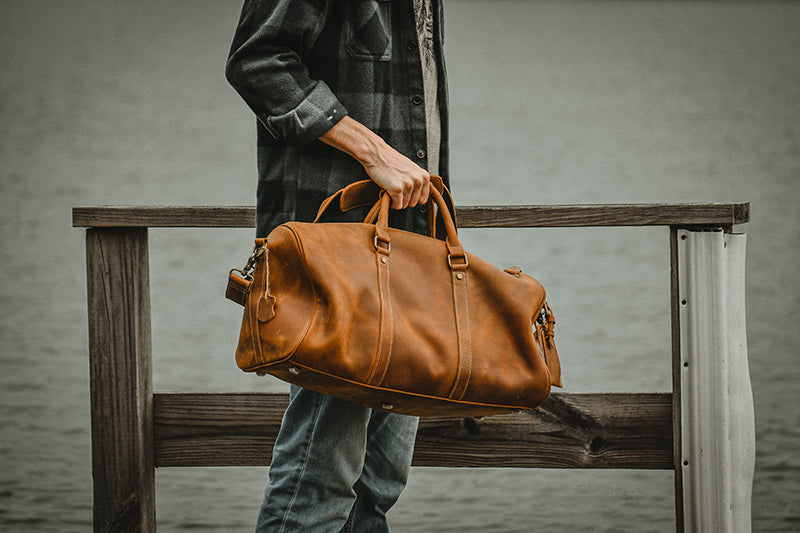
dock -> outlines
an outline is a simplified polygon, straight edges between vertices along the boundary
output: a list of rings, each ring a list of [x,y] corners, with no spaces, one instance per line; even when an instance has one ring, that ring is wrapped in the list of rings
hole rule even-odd
[[[672,393],[554,393],[539,409],[485,418],[422,418],[413,461],[415,466],[616,469],[657,469],[674,471],[677,532],[749,532],[755,441],[753,402],[747,359],[744,288],[746,235],[734,233],[734,226],[750,221],[749,203],[539,206],[482,206],[456,207],[460,228],[484,228],[658,226],[665,228],[664,245],[670,249],[671,354]],[[86,228],[87,281],[94,506],[94,532],[155,531],[155,468],[173,467],[269,465],[287,394],[235,393],[162,393],[153,391],[148,248],[148,227],[254,228],[254,207],[74,207],[72,226]]]

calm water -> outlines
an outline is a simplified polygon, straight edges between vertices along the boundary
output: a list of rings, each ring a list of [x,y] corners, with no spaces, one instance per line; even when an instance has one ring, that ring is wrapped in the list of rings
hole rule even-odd
[[[748,233],[748,332],[758,443],[753,509],[755,532],[800,530],[800,375],[798,326],[800,271],[800,4],[773,2],[447,1],[446,40],[452,99],[454,193],[458,204],[539,204],[714,201],[751,201],[753,221],[738,230]],[[0,273],[0,531],[88,531],[92,520],[83,231],[71,228],[71,207],[94,204],[252,204],[254,184],[253,120],[223,78],[223,64],[240,5],[238,0],[107,1],[7,0],[0,2]],[[499,265],[517,264],[543,281],[559,319],[559,347],[568,391],[669,391],[668,237],[664,229],[596,229],[592,230],[464,230],[467,248]],[[390,519],[397,532],[670,531],[674,529],[672,479],[670,472],[440,469],[417,469]],[[240,310],[220,297],[227,269],[240,264],[250,249],[250,230],[152,230],[151,239],[155,390],[283,390],[283,384],[238,372],[232,358]],[[160,530],[250,531],[266,477],[263,468],[158,470],[157,507]]]

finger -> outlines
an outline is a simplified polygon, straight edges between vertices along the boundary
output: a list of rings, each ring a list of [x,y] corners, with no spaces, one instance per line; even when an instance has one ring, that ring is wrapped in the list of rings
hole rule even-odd
[[[420,183],[411,191],[409,199],[408,207],[413,207],[419,204],[422,191],[422,187],[424,186],[424,183]]]
[[[421,168],[419,170],[419,175],[415,178],[414,185],[414,189],[411,198],[410,207],[413,207],[417,205],[426,203],[428,198],[430,181],[430,174]]]
[[[389,195],[392,200],[390,207],[393,209],[402,209],[403,207],[404,193],[402,189],[392,191],[388,191]]]
[[[419,201],[420,204],[424,204],[427,203],[430,197],[430,175],[427,175],[427,180],[426,178],[424,182],[420,192]]]
[[[412,203],[414,197],[415,191],[415,186],[414,182],[409,180],[403,183],[403,203],[401,208],[407,208],[415,204]]]

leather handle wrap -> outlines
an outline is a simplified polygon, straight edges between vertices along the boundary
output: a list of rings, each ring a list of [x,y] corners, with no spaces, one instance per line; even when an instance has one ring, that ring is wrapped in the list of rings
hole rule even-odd
[[[438,211],[444,223],[447,237],[446,240],[450,255],[454,258],[463,258],[466,266],[466,256],[457,234],[457,230],[449,206],[443,196],[437,189],[432,187],[430,193],[432,199],[438,208]],[[378,203],[378,217],[376,225],[376,234],[380,240],[386,243],[389,243],[388,228],[388,218],[389,208],[391,200],[388,194],[384,190]],[[447,196],[450,197],[449,191],[443,185],[443,190],[446,191]],[[372,216],[374,209],[370,213]],[[452,199],[450,203],[452,206]]]
[[[351,184],[338,191],[323,201],[313,222],[318,222],[327,211],[335,206],[343,213],[360,207],[372,206],[363,222],[374,225],[381,205],[380,197],[383,191],[373,180],[362,180]],[[441,177],[436,175],[430,175],[431,189],[439,192],[443,197],[455,225],[455,210],[451,196]],[[435,212],[436,202],[431,194],[427,203],[429,214],[429,236],[437,237],[437,226]],[[440,209],[437,216],[441,216],[442,211]]]

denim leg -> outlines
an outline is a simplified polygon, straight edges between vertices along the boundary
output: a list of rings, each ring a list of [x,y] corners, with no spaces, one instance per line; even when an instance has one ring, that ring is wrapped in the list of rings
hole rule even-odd
[[[272,464],[269,470],[269,479],[256,527],[258,533],[332,532],[339,531],[347,521],[355,498],[354,486],[363,469],[371,409],[323,394],[292,386],[289,403],[274,447]]]
[[[363,470],[354,487],[356,498],[350,517],[342,533],[389,532],[386,514],[397,500],[405,487],[410,469],[418,423],[417,417],[373,411],[369,423],[365,460]]]

